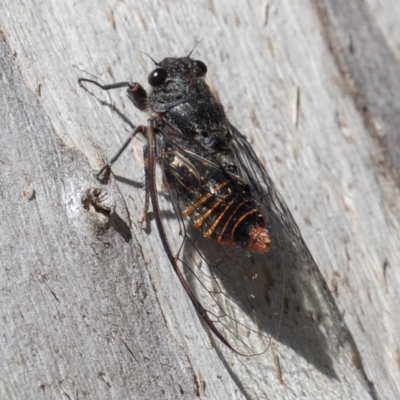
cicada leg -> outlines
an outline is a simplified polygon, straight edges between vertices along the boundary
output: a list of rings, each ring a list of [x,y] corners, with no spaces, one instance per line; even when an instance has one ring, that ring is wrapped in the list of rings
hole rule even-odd
[[[105,170],[110,168],[117,160],[123,152],[127,147],[133,138],[139,133],[145,134],[146,130],[146,126],[142,125],[140,125],[129,135],[114,155],[95,175],[97,179],[98,179]]]
[[[148,161],[148,145],[146,144],[143,148],[144,167],[145,175],[145,200],[144,209],[142,215],[141,222],[142,226],[144,222],[146,222],[147,218],[147,214],[149,206],[150,196],[149,174]]]

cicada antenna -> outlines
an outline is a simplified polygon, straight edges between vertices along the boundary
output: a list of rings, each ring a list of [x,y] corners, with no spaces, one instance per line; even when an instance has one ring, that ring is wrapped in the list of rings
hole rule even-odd
[[[152,60],[154,64],[158,66],[160,64],[154,60],[150,55],[142,51],[141,52],[141,53],[146,55],[147,56]]]
[[[187,57],[190,58],[191,55],[194,50],[204,39],[202,39],[196,43],[189,53]]]

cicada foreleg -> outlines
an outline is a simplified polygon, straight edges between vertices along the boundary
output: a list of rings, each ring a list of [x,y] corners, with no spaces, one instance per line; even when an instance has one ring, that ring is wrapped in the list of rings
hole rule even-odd
[[[94,80],[83,78],[78,79],[78,84],[83,87],[82,82],[86,82],[94,84],[99,87],[103,90],[110,90],[120,88],[127,87],[127,94],[130,100],[131,100],[135,107],[142,111],[146,110],[148,105],[147,97],[147,92],[139,83],[135,82],[121,82],[107,85],[103,85]]]
[[[85,82],[93,84],[99,87],[103,90],[110,90],[120,88],[127,87],[127,94],[129,98],[137,109],[144,111],[148,106],[147,93],[143,87],[139,83],[135,82],[121,82],[107,85],[103,85],[94,80],[83,78],[78,79],[78,84],[83,87],[82,82]],[[105,166],[104,166],[95,174],[98,179],[105,170],[110,168],[113,163],[117,160],[129,144],[134,137],[139,133],[145,134],[146,130],[146,126],[141,125],[136,127],[132,133],[131,133],[118,150]]]

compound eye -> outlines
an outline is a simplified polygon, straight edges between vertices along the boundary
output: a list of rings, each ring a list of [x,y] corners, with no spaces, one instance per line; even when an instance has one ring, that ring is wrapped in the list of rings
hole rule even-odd
[[[197,67],[198,71],[197,74],[198,76],[202,76],[206,75],[207,71],[207,67],[205,63],[199,60],[195,60],[194,62]]]
[[[167,71],[163,68],[157,68],[150,73],[148,79],[148,83],[152,86],[158,86],[164,83],[167,76]]]

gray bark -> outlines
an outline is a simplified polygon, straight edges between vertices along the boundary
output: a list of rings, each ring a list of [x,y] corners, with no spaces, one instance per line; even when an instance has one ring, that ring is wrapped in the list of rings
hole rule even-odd
[[[400,88],[400,7],[395,0],[308,1],[304,2],[261,1],[149,2],[90,1],[25,5],[5,0],[0,2],[0,201],[0,399],[160,399],[240,399],[399,398],[400,389],[400,322],[398,315],[400,292],[399,122]],[[116,164],[108,184],[102,184],[91,175],[112,155],[130,131],[125,121],[103,102],[113,103],[135,124],[146,123],[146,117],[130,105],[123,90],[105,94],[91,87],[94,97],[77,86],[77,78],[94,76],[105,83],[130,79],[145,84],[153,65],[143,51],[158,60],[168,56],[183,56],[201,39],[205,40],[195,49],[195,57],[206,62],[211,82],[233,123],[250,140],[292,212],[341,313],[329,322],[309,322],[319,328],[307,337],[307,325],[297,327],[285,318],[281,336],[262,357],[246,358],[238,356],[214,341],[202,324],[164,255],[153,220],[148,231],[142,230],[139,222],[143,208],[143,166],[140,141],[135,141]],[[322,297],[326,295],[318,279],[309,280],[298,292],[314,289]],[[90,197],[97,188],[105,198]]]

